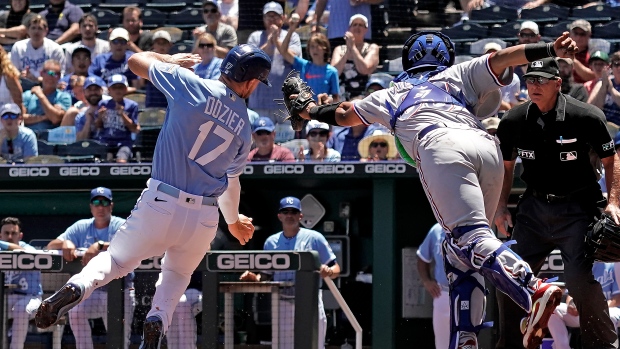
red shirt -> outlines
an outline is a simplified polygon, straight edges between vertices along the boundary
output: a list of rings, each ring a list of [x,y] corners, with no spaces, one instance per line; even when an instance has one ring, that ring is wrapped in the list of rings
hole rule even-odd
[[[265,161],[288,162],[294,162],[295,158],[292,152],[287,148],[275,144],[270,154],[264,155],[260,155],[256,152],[258,152],[258,148],[251,150],[248,156],[247,161]]]

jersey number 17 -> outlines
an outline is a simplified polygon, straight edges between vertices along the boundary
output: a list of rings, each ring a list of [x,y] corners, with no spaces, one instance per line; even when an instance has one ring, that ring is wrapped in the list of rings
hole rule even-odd
[[[214,121],[208,121],[199,127],[200,134],[198,136],[188,156],[190,159],[195,161],[202,166],[206,165],[221,155],[225,151],[228,149],[234,138],[234,135],[219,125],[215,125]],[[215,148],[209,151],[197,159],[196,158],[199,150],[204,142],[211,133],[215,134],[224,140],[224,142]]]

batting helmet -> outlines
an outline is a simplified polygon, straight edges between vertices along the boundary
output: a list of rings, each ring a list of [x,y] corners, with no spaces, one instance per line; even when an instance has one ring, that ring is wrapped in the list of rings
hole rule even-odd
[[[271,58],[264,52],[256,46],[248,44],[243,44],[235,47],[229,51],[221,64],[220,70],[222,74],[237,82],[242,82],[257,79],[271,87],[268,77],[271,67]]]
[[[455,55],[454,45],[449,38],[440,32],[422,31],[411,36],[406,42],[402,51],[402,63],[404,71],[414,71],[423,68],[427,68],[423,70],[433,70],[442,67],[449,67],[454,63]]]

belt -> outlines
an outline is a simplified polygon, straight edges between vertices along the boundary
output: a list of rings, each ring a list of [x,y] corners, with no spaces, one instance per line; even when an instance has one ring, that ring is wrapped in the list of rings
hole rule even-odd
[[[163,183],[159,183],[157,187],[157,191],[164,193],[171,196],[178,199],[182,191],[167,184]],[[217,198],[213,197],[202,197],[202,205],[213,206],[218,206],[218,202]],[[188,202],[191,198],[187,198]]]
[[[548,203],[556,203],[567,202],[571,200],[571,196],[570,195],[566,195],[562,196],[553,194],[540,192],[536,190],[532,190],[531,192],[532,196],[545,201]]]
[[[425,135],[434,130],[440,128],[447,127],[443,124],[433,124],[431,125],[426,127],[419,132],[417,136],[418,140],[423,138]]]

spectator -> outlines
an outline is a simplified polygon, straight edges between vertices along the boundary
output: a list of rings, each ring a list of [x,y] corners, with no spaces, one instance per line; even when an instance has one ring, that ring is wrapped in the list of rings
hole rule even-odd
[[[569,335],[566,327],[579,328],[580,324],[579,313],[575,304],[569,293],[565,303],[560,303],[550,317],[548,323],[548,328],[550,333],[554,340],[553,349],[571,349],[569,342]],[[592,272],[596,281],[600,283],[609,308],[609,315],[616,329],[620,318],[620,292],[614,271],[614,263],[610,263],[594,262],[593,268]]]
[[[263,6],[263,22],[265,30],[254,31],[248,38],[248,44],[252,44],[258,47],[271,57],[272,61],[272,67],[268,78],[273,86],[282,86],[285,79],[288,74],[292,69],[292,65],[285,61],[277,47],[282,45],[280,43],[285,38],[288,31],[281,28],[284,22],[283,10],[281,5],[276,2],[269,2]],[[249,98],[248,107],[262,116],[267,116],[276,122],[276,113],[280,110],[280,106],[273,100],[282,98],[282,92],[277,88],[271,88],[267,86],[262,86],[259,84],[255,91]],[[288,50],[291,55],[298,56],[302,56],[301,43],[298,34],[292,33]],[[277,141],[285,141],[293,138],[294,134],[292,128],[289,135]]]
[[[540,42],[541,37],[537,23],[530,21],[525,21],[521,23],[519,31],[517,35],[519,44],[523,44],[536,43]],[[520,88],[522,91],[527,89],[527,86],[523,77],[525,73],[527,68],[527,64],[523,65],[517,66],[514,69],[514,73],[519,77],[520,81]]]
[[[341,154],[341,160],[351,161],[360,159],[360,154],[358,150],[358,146],[361,140],[366,137],[373,134],[374,131],[381,129],[387,131],[384,127],[378,124],[372,124],[369,126],[361,125],[346,127],[341,127],[333,132],[333,133],[327,144],[328,148],[332,148]]]
[[[11,49],[11,61],[16,68],[21,72],[21,77],[28,80],[33,84],[42,82],[41,72],[46,61],[50,59],[55,60],[61,64],[61,68],[65,68],[65,55],[61,47],[56,43],[46,37],[48,30],[48,24],[44,17],[37,15],[30,22],[28,28],[28,34],[29,38],[16,42]]]
[[[127,79],[124,75],[119,74],[115,74],[108,80],[108,93],[112,99],[100,101],[95,124],[97,131],[94,138],[110,147],[119,147],[116,156],[116,162],[126,162],[132,157],[132,153],[131,149],[133,145],[132,133],[136,134],[140,131],[140,127],[138,123],[138,105],[135,101],[125,98],[128,86]]]
[[[573,71],[573,60],[569,58],[558,58],[557,60],[560,71],[560,77],[562,81],[561,92],[574,98],[582,102],[587,102],[588,98],[588,93],[583,84],[574,82]]]
[[[23,349],[27,334],[29,325],[29,320],[34,318],[34,314],[33,309],[36,309],[41,303],[42,288],[41,283],[41,271],[5,271],[5,277],[4,284],[13,286],[5,289],[6,309],[7,319],[13,319],[11,330],[11,338],[10,349]],[[6,217],[0,221],[0,251],[36,251],[36,249],[23,241],[23,234],[20,219],[13,217]]]
[[[148,51],[152,49],[152,32],[142,30],[143,20],[142,10],[140,8],[133,6],[128,6],[123,10],[122,17],[122,26],[128,33],[128,44],[127,48],[131,51],[136,52]],[[110,34],[110,43],[113,40]]]
[[[570,37],[574,40],[578,47],[579,51],[575,56],[573,68],[574,70],[573,74],[575,82],[582,83],[594,79],[595,75],[588,66],[588,62],[590,57],[589,50],[589,43],[592,33],[591,25],[587,20],[579,19],[574,21],[569,25]]]
[[[54,41],[58,44],[62,44],[72,42],[80,34],[78,22],[79,22],[84,13],[81,8],[80,8],[66,0],[49,0],[49,4],[46,9],[40,12],[40,15],[45,18],[48,24],[49,30],[47,34],[47,38]]]
[[[222,61],[222,59],[216,56],[215,52],[217,44],[215,38],[209,33],[203,33],[198,36],[196,42],[194,50],[200,55],[202,62],[193,67],[195,73],[203,79],[210,79],[217,80],[220,75],[220,68]]]
[[[500,92],[502,95],[502,99],[501,104],[499,110],[509,110],[514,106],[520,103],[517,97],[520,92],[520,80],[518,76],[513,72],[513,78],[511,84],[500,87]],[[483,54],[490,54],[501,50],[502,48],[498,43],[494,42],[490,42],[484,45]]]
[[[498,117],[490,117],[488,118],[487,118],[482,121],[482,125],[484,126],[488,133],[494,136],[497,132],[497,128],[498,128],[500,122],[500,118]]]
[[[370,95],[371,93],[388,88],[391,82],[395,78],[391,75],[386,73],[373,73],[369,78],[368,82],[367,82],[365,87],[364,96]]]
[[[307,43],[307,53],[311,60],[311,62],[299,56],[292,54],[288,49],[290,41],[299,20],[291,20],[289,30],[285,38],[278,47],[278,50],[286,61],[292,65],[294,70],[299,71],[301,77],[308,85],[316,95],[324,93],[332,96],[333,102],[339,102],[339,88],[338,73],[336,69],[328,63],[331,50],[329,42],[323,33],[313,33]]]
[[[238,0],[218,0],[217,4],[221,14],[220,21],[233,27],[236,31],[238,28],[238,19],[239,13],[238,4]]]
[[[56,127],[60,124],[66,112],[72,104],[70,94],[62,91],[57,88],[61,72],[61,63],[55,60],[46,60],[40,73],[42,77],[42,86],[35,86],[29,91],[24,92],[23,97],[24,105],[27,113],[24,117],[24,124],[34,131],[40,131]]]
[[[77,114],[74,120],[74,124],[76,128],[76,140],[84,140],[94,138],[97,130],[95,126],[95,121],[97,118],[97,112],[99,108],[99,101],[112,99],[110,97],[103,94],[103,89],[106,85],[102,79],[96,76],[90,76],[85,80],[84,89],[84,98],[86,102],[83,107],[79,109]]]
[[[450,310],[449,291],[449,285],[444,268],[442,249],[442,244],[445,237],[445,231],[437,222],[428,232],[425,238],[417,251],[417,268],[419,275],[424,287],[433,298],[433,326],[435,341],[435,349],[444,349],[449,347]],[[431,272],[431,266],[434,266],[432,274]]]
[[[60,126],[74,126],[76,116],[83,110],[88,107],[88,102],[85,96],[84,90],[84,86],[86,82],[87,78],[83,76],[79,75],[72,75],[68,85],[71,89],[72,99],[73,104],[67,111],[61,122]]]
[[[86,48],[89,52],[89,62],[91,60],[100,54],[110,52],[110,45],[108,41],[97,38],[96,36],[98,29],[98,23],[96,17],[91,14],[84,14],[79,21],[79,31],[81,35],[81,40],[73,44],[66,48],[66,63],[65,74],[74,72],[73,62],[72,62],[74,50],[78,48]],[[87,72],[85,73],[80,73],[80,75],[88,76]],[[85,72],[88,68],[87,65]]]
[[[25,109],[23,105],[22,91],[22,87],[19,79],[20,73],[11,62],[9,56],[5,50],[0,45],[0,76],[2,77],[0,80],[0,104],[11,103],[15,103],[20,107],[22,116],[25,114]]]
[[[18,41],[26,38],[28,33],[27,32],[28,22],[37,15],[29,9],[29,0],[10,0],[10,10],[0,12],[0,45],[11,45]]]
[[[287,148],[275,144],[275,126],[271,119],[263,116],[258,118],[258,119],[253,126],[253,133],[252,135],[256,148],[250,151],[247,160],[251,161],[290,162],[296,161],[292,152]]]
[[[370,135],[363,138],[358,145],[358,150],[360,158],[360,161],[364,162],[373,161],[380,161],[393,160],[398,156],[398,152],[396,148],[396,144],[393,135],[382,130],[375,130]]]
[[[215,48],[215,53],[217,57],[224,58],[230,49],[237,45],[237,36],[235,28],[221,21],[221,14],[218,5],[215,1],[207,1],[203,1],[203,17],[206,25],[196,28],[193,33],[196,40],[198,40],[198,36],[203,33],[210,33],[215,38],[217,45]]]
[[[352,0],[350,1],[330,1],[330,14],[328,24],[328,36],[331,46],[334,47],[343,44],[342,37],[346,41],[352,38],[346,39],[347,28],[346,24],[348,19],[349,32],[351,28],[353,15],[359,15],[365,19],[365,30],[363,36],[366,39],[371,39],[372,27],[368,18],[371,18],[371,9],[370,5],[382,4],[383,0]],[[315,14],[315,18],[321,18],[329,0],[316,0],[317,2]],[[371,74],[374,70],[373,68],[372,71],[366,72],[365,75]]]
[[[121,227],[126,220],[112,215],[114,204],[111,190],[103,187],[97,187],[90,192],[90,211],[93,218],[79,220],[72,225],[62,234],[47,245],[47,250],[62,250],[64,259],[68,261],[76,260],[76,252],[78,248],[86,250],[82,260],[82,265],[86,265],[99,253],[107,250],[114,235]],[[77,349],[84,349],[93,348],[91,329],[88,319],[102,318],[107,328],[107,310],[108,294],[106,285],[94,290],[91,296],[69,311],[69,319],[75,340]],[[124,314],[123,322],[124,326],[124,347],[128,349],[135,304],[135,296],[133,286],[133,273],[125,277]],[[114,322],[120,319],[113,319]]]
[[[361,95],[370,75],[376,70],[379,62],[379,46],[373,43],[368,43],[364,41],[365,36],[369,29],[369,23],[367,17],[360,14],[356,14],[351,17],[349,21],[349,28],[344,35],[345,44],[335,47],[332,56],[331,62],[337,70],[340,77],[340,94],[344,99],[349,100],[353,97]]]
[[[329,140],[331,133],[331,129],[330,125],[314,120],[310,120],[306,126],[306,137],[310,148],[305,151],[301,145],[298,156],[298,160],[301,161],[307,160],[314,161],[339,162],[341,158],[339,153],[333,149],[327,147],[327,141]]]
[[[134,52],[128,49],[129,33],[123,28],[116,28],[110,33],[111,52],[98,55],[93,61],[89,69],[89,75],[97,75],[106,81],[116,74],[123,74],[132,86],[128,90],[128,93],[133,93],[139,85],[138,77],[129,69],[127,62],[129,58]]]
[[[144,80],[144,87],[146,92],[145,99],[145,107],[150,108],[165,108],[169,105],[164,94],[160,91],[148,80]],[[172,47],[172,39],[170,34],[164,30],[159,30],[153,33],[153,51],[160,54],[168,54]]]
[[[75,96],[73,89],[73,84],[71,84],[72,79],[74,82],[76,78],[79,77],[85,78],[88,74],[88,70],[91,64],[91,51],[87,47],[83,46],[79,46],[73,50],[71,58],[72,63],[72,67],[74,67],[73,73],[66,74],[59,80],[59,84],[58,88],[71,94],[73,105],[80,99]]]
[[[1,155],[3,159],[11,162],[20,161],[24,161],[31,157],[38,156],[38,149],[36,137],[33,131],[26,127],[21,126],[22,116],[20,107],[13,103],[5,103],[0,108],[0,115],[2,126],[0,130],[0,135]]]
[[[280,250],[313,251],[318,252],[321,265],[320,270],[321,279],[327,277],[334,279],[338,277],[341,270],[334,254],[324,236],[319,232],[299,227],[303,216],[300,199],[293,197],[285,197],[280,202],[278,214],[278,218],[282,224],[283,231],[269,236],[264,244],[264,250]],[[294,320],[295,314],[294,287],[289,287],[281,290],[279,304],[279,342],[280,348],[287,349],[292,349],[294,341]],[[241,275],[240,280],[247,281],[265,281],[269,279],[282,282],[295,282],[295,272],[255,273],[247,271]],[[327,320],[324,310],[322,299],[322,291],[319,289],[318,305],[319,309],[318,340],[318,348],[324,348]]]
[[[584,86],[589,94],[591,94],[596,82],[600,81],[603,76],[607,76],[609,72],[609,58],[608,54],[602,51],[596,51],[589,57],[588,64],[595,76],[595,78],[584,83]]]
[[[611,74],[604,73],[601,79],[594,86],[587,102],[601,109],[602,109],[608,122],[611,122],[620,127],[620,51],[619,51],[612,54],[610,60]]]

